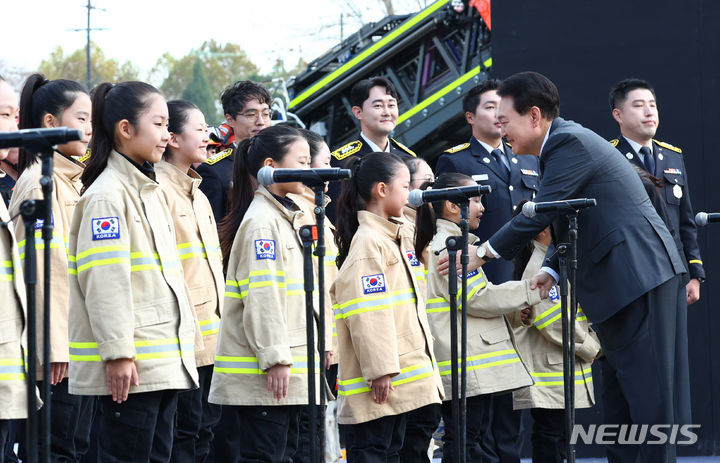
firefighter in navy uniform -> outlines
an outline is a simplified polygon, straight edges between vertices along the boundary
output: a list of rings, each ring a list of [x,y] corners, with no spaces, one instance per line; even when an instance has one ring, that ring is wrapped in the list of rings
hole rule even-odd
[[[258,134],[262,130],[270,126],[270,121],[272,113],[269,107],[271,98],[267,90],[261,85],[251,81],[238,81],[224,89],[221,99],[227,126],[231,127],[234,140],[227,143],[235,143],[227,149],[222,151],[207,159],[205,163],[199,165],[196,170],[203,179],[199,188],[207,197],[211,205],[216,222],[219,224],[228,211],[229,194],[234,156],[234,148],[243,140]]]
[[[636,79],[627,79],[618,83],[611,92],[610,102],[613,114],[621,129],[621,136],[611,142],[628,160],[664,182],[661,195],[665,203],[673,234],[679,236],[683,248],[681,253],[685,258],[690,280],[686,285],[687,303],[692,304],[699,299],[699,285],[706,278],[697,240],[697,231],[689,191],[688,177],[681,149],[666,143],[654,139],[659,120],[654,91],[647,82]]]
[[[523,199],[532,199],[539,188],[539,157],[528,155],[515,155],[508,144],[502,140],[500,127],[497,121],[497,108],[500,99],[495,92],[500,82],[490,79],[468,91],[463,100],[463,109],[466,120],[472,129],[473,135],[469,141],[446,150],[438,159],[435,170],[436,175],[448,172],[458,172],[471,176],[477,183],[492,186],[492,193],[483,197],[484,213],[478,229],[471,231],[484,242],[512,218],[515,206]],[[488,402],[487,421],[481,444],[481,451],[486,461],[519,462],[521,414],[513,410],[512,395],[508,393],[495,396]],[[495,258],[482,267],[488,279],[494,284],[500,284],[513,279],[513,262]]]
[[[348,160],[353,156],[361,156],[373,152],[389,152],[416,157],[415,153],[403,144],[390,137],[396,126],[398,118],[397,92],[392,82],[384,77],[374,77],[369,79],[361,80],[352,87],[350,98],[353,114],[360,121],[361,130],[357,139],[338,148],[332,152],[331,167],[343,168]],[[340,182],[331,182],[327,193],[336,205],[340,190]],[[334,222],[336,215],[336,207],[332,207],[327,210],[328,217]]]

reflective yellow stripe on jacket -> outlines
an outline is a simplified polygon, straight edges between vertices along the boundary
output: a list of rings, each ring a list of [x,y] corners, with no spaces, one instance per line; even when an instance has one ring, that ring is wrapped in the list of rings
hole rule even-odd
[[[14,267],[12,259],[7,261],[0,261],[0,281],[14,281]]]
[[[257,357],[245,356],[215,356],[214,371],[218,373],[233,374],[262,375],[267,373],[260,368]],[[293,363],[290,369],[290,374],[307,374],[308,368],[307,356],[293,356]],[[315,363],[315,373],[319,374],[320,363],[318,359]]]
[[[117,245],[115,246],[105,246],[93,248],[84,251],[76,256],[68,255],[68,272],[72,275],[77,275],[90,268],[94,267],[118,264],[130,264],[130,268],[132,272],[144,271],[145,270],[171,271],[179,269],[179,262],[174,258],[169,259],[164,267],[157,253],[139,251],[131,253],[128,245]]]
[[[7,358],[6,359],[0,358],[0,381],[25,381],[25,368],[23,359]]]
[[[422,379],[433,375],[433,368],[432,364],[427,364],[423,365],[414,365],[409,367],[403,368],[399,374],[392,378],[392,385],[396,386]],[[339,395],[347,396],[367,392],[371,390],[364,378],[361,377],[344,380],[338,378],[338,391]]]
[[[533,324],[538,330],[542,330],[548,326],[561,318],[561,303],[557,303],[557,304],[537,316]],[[576,320],[579,321],[587,320],[587,318],[579,306],[576,313]]]
[[[174,358],[178,358],[185,355],[190,355],[194,356],[194,345],[193,341],[180,342],[179,338],[166,338],[164,339],[137,341],[134,342],[136,352],[135,359],[140,360]],[[70,360],[78,362],[100,362],[102,359],[96,342],[70,342]]]
[[[64,237],[61,233],[53,229],[53,236],[50,245],[51,248],[59,248],[63,249],[67,252],[67,245],[68,239]],[[34,234],[35,238],[35,246],[36,250],[45,250],[45,243],[42,237],[42,230],[36,230]],[[25,259],[25,250],[26,240],[24,239],[17,243],[19,255],[21,259]]]
[[[221,321],[219,317],[215,316],[213,318],[206,320],[200,320],[199,323],[201,330],[202,336],[208,336],[213,334],[217,334],[219,331]]]
[[[466,358],[467,371],[469,371],[513,363],[520,362],[520,358],[514,349],[505,349],[505,350],[472,356]],[[443,376],[451,374],[452,370],[451,365],[451,360],[438,362],[440,373]],[[458,371],[461,371],[461,359],[458,359]]]
[[[335,304],[333,307],[335,314],[335,319],[341,319],[360,314],[380,310],[391,309],[394,305],[415,304],[416,300],[414,289],[410,288],[408,289],[394,291],[388,295],[387,293],[377,293],[350,300],[342,304]]]
[[[531,372],[531,375],[535,381],[534,386],[560,386],[564,385],[563,372],[555,372],[539,373]],[[592,370],[591,367],[575,372],[575,384],[582,384],[592,381]]]

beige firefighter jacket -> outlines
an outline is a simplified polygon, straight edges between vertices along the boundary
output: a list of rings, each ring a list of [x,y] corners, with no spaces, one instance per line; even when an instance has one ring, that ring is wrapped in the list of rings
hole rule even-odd
[[[417,210],[415,208],[405,205],[403,212],[403,217],[400,219],[403,223],[401,230],[404,248],[406,249],[407,256],[413,268],[413,273],[418,284],[420,294],[425,302],[427,299],[427,269],[423,262],[428,262],[428,247],[418,253],[414,246],[415,240]]]
[[[194,345],[196,321],[188,300],[169,210],[158,184],[143,173],[119,153],[112,151],[105,169],[85,192],[77,205],[70,230],[69,254],[70,306],[69,315],[70,393],[81,395],[109,395],[104,360],[134,358],[139,377],[139,387],[131,386],[130,393],[170,389],[187,389],[197,387]]]
[[[173,219],[178,253],[182,265],[190,302],[195,311],[203,341],[203,347],[195,351],[197,367],[211,365],[214,361],[225,287],[221,255],[216,223],[208,199],[198,188],[202,179],[193,169],[186,173],[166,161],[161,161],[154,166],[158,182],[163,192]]]
[[[537,304],[540,300],[539,290],[531,290],[528,281],[510,281],[496,286],[487,280],[483,271],[479,269],[468,273],[467,284],[468,291],[467,308],[467,397],[515,389],[532,384],[532,380],[515,347],[511,329],[504,315]],[[437,231],[430,246],[429,261],[427,312],[435,342],[434,346],[448,401],[451,390],[451,371],[450,308],[448,286],[448,275],[441,275],[435,270],[439,259],[446,255],[446,239],[450,236],[459,236],[461,232],[458,225],[445,219],[437,219]],[[461,281],[458,277],[457,309],[461,310]],[[460,337],[460,313],[458,313],[458,340]],[[476,242],[477,238],[470,233],[469,239]]]
[[[209,402],[226,405],[295,405],[308,403],[308,370],[306,317],[303,266],[303,248],[298,234],[300,227],[313,223],[296,204],[291,211],[281,204],[266,188],[259,186],[236,234],[229,260],[225,291],[224,309],[209,398]],[[278,402],[267,389],[267,369],[279,364],[289,365],[291,375],[287,397]],[[316,397],[319,397],[319,374],[320,358],[315,350]],[[316,321],[313,325],[317,342]]]
[[[514,409],[535,408],[553,408],[558,409],[564,407],[562,330],[559,290],[556,286],[551,292],[550,297],[535,306],[535,315],[530,326],[518,326],[514,328],[516,342],[521,356],[525,362],[535,382],[533,386],[521,389],[513,392]],[[594,393],[592,379],[591,363],[600,350],[600,345],[590,332],[588,321],[582,310],[578,307],[575,329],[576,335],[575,392],[575,408],[587,408],[594,405]],[[547,249],[546,245],[534,241],[535,248],[522,278],[530,278],[536,274],[542,266]],[[518,319],[519,313],[512,316]]]
[[[331,290],[338,336],[339,363],[338,382],[338,422],[342,424],[355,424],[406,412],[434,403],[439,403],[443,395],[442,385],[434,358],[431,333],[422,299],[417,297],[420,290],[413,275],[415,267],[411,265],[404,243],[400,222],[393,219],[387,220],[371,212],[360,211],[358,215],[359,227],[352,241],[348,255]],[[390,374],[395,389],[384,404],[374,403],[370,387],[371,381]]]
[[[67,246],[69,229],[75,207],[79,199],[82,186],[80,179],[84,165],[55,152],[53,158],[52,222],[53,226],[53,236],[51,244],[50,301],[51,322],[50,327],[50,362],[69,362],[68,333],[68,317],[69,295]],[[38,352],[37,361],[38,379],[42,379],[43,326],[44,274],[44,252],[45,246],[42,240],[42,221],[38,221],[35,227],[35,245],[37,256],[37,281],[41,283],[36,286],[37,326],[37,340]],[[10,204],[9,209],[13,215],[17,214],[20,206],[26,199],[43,199],[43,194],[40,184],[42,164],[38,161],[27,168],[18,179]],[[25,243],[26,239],[25,228],[22,218],[18,217],[14,222],[21,260],[25,261]]]
[[[21,264],[12,227],[0,227],[0,420],[20,419],[27,418],[26,367],[25,362],[27,332],[26,334],[25,289]],[[4,202],[0,199],[0,221],[9,222],[10,216]]]

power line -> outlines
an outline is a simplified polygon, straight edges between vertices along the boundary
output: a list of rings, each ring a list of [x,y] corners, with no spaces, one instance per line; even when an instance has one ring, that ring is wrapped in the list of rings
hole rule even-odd
[[[96,31],[107,30],[107,28],[95,28],[91,27],[91,10],[107,11],[105,9],[96,7],[91,4],[91,0],[87,0],[87,4],[83,7],[87,9],[87,24],[85,28],[70,29],[71,31],[80,32],[86,32],[86,86],[88,91],[92,89],[91,62],[91,44],[90,31]]]

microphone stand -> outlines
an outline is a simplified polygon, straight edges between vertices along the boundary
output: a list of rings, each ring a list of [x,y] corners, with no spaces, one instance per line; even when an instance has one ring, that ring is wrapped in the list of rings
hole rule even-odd
[[[575,463],[575,448],[570,439],[575,422],[575,328],[577,305],[576,292],[577,248],[578,226],[577,218],[578,210],[574,210],[566,214],[569,221],[569,243],[560,243],[557,248],[560,265],[560,287],[563,353],[563,370],[565,409],[566,457],[567,463]],[[570,288],[570,306],[568,311],[568,279]]]
[[[308,391],[308,406],[310,421],[310,462],[314,463],[321,461],[318,459],[317,436],[317,418],[315,374],[314,312],[313,301],[314,279],[314,274],[312,262],[312,249],[314,241],[317,239],[317,229],[315,225],[302,226],[300,232],[303,248],[303,265],[306,314],[307,356]]]
[[[315,194],[315,205],[314,212],[316,220],[317,232],[317,242],[315,253],[317,258],[318,276],[318,348],[320,359],[320,370],[319,374],[320,388],[320,414],[321,426],[319,432],[319,461],[324,461],[325,447],[325,433],[326,377],[325,352],[326,348],[325,343],[325,269],[325,255],[326,255],[324,222],[325,218],[325,207],[324,209],[325,197],[324,193],[325,187],[325,183],[311,185],[311,187]]]
[[[469,260],[468,244],[469,224],[469,202],[465,200],[457,203],[461,210],[461,217],[460,226],[462,235],[448,237],[446,241],[449,262],[449,280],[451,347],[451,370],[452,412],[453,428],[457,434],[454,443],[455,462],[466,463],[466,377],[467,345],[467,271]],[[460,368],[458,369],[457,299],[458,290],[457,285],[456,253],[461,249],[461,290],[462,298],[461,305]],[[458,395],[458,376],[460,376],[460,392]]]
[[[43,193],[43,200],[27,200],[21,203],[19,212],[22,216],[25,229],[25,275],[27,306],[27,394],[27,453],[29,462],[41,461],[50,462],[50,428],[51,424],[50,375],[50,282],[51,243],[53,234],[51,199],[53,187],[53,147],[42,141],[38,141],[31,144],[26,143],[26,150],[41,153],[41,175],[40,183]],[[42,437],[40,441],[42,445],[42,460],[38,459],[38,416],[36,410],[36,398],[35,393],[37,378],[36,370],[37,348],[36,325],[36,295],[37,271],[35,233],[36,220],[43,219],[42,234],[44,249],[43,353],[43,385],[41,397],[43,401],[42,426]]]

